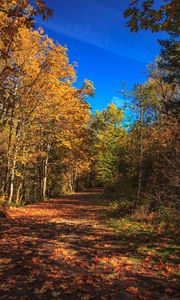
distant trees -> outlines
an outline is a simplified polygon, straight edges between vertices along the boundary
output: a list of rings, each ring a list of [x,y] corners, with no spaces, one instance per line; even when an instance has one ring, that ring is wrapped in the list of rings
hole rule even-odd
[[[106,109],[101,112],[97,111],[95,116],[92,117],[91,129],[93,129],[94,137],[94,164],[93,168],[97,182],[105,186],[109,186],[114,183],[114,181],[119,179],[119,149],[123,139],[125,132],[121,124],[124,118],[123,111],[116,107],[113,103],[108,105],[107,109]]]
[[[179,179],[179,158],[180,152],[179,133],[179,120],[177,115],[176,104],[179,99],[179,89],[177,84],[171,84],[164,81],[162,70],[155,66],[151,67],[150,76],[144,84],[135,85],[131,93],[125,93],[131,99],[130,104],[132,115],[132,119],[128,130],[123,129],[121,122],[123,118],[122,112],[116,108],[110,106],[101,113],[96,112],[95,121],[92,125],[96,130],[97,136],[95,148],[97,148],[97,152],[94,171],[96,175],[97,180],[101,182],[105,187],[119,195],[129,196],[134,203],[134,207],[137,208],[148,200],[149,211],[155,211],[161,208],[174,209],[178,209],[178,197],[180,184]],[[119,113],[119,119],[113,122],[115,116],[109,113],[111,110]]]

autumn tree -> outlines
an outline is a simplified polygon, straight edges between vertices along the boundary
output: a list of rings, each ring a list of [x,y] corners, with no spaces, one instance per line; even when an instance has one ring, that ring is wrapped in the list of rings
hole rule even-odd
[[[6,122],[10,117],[11,111],[9,110],[13,110],[14,104],[18,98],[17,89],[19,82],[20,74],[21,70],[17,63],[18,62],[13,61],[13,52],[17,50],[17,41],[22,33],[22,30],[26,28],[33,28],[35,15],[39,14],[43,15],[43,18],[46,19],[52,15],[52,10],[46,6],[44,1],[39,0],[35,1],[29,1],[25,0],[21,1],[17,0],[12,1],[6,0],[2,0],[0,6],[0,34],[1,38],[0,41],[0,94],[1,98],[0,103],[0,128],[4,126]]]
[[[162,48],[161,51],[161,59],[159,63],[159,67],[166,72],[164,75],[164,79],[170,83],[175,82],[179,83],[179,39],[178,39],[180,31],[179,30],[180,16],[179,18],[180,5],[179,1],[173,0],[163,0],[164,3],[160,5],[154,0],[148,0],[144,1],[140,0],[136,0],[130,2],[129,6],[124,13],[125,18],[128,18],[127,25],[132,32],[137,32],[142,29],[149,29],[153,32],[164,31],[168,33],[170,37],[169,39],[159,41]]]
[[[88,155],[88,150],[89,130],[87,127],[89,120],[90,113],[89,112],[89,106],[85,100],[84,97],[93,93],[93,85],[89,81],[85,81],[82,88],[78,89],[69,86],[61,98],[58,98],[59,104],[56,106],[55,111],[52,117],[53,135],[55,139],[51,150],[52,156],[50,159],[50,167],[53,172],[58,172],[58,174],[49,178],[50,184],[50,194],[63,192],[65,193],[74,191],[77,187],[77,180],[82,173],[88,171],[91,158]],[[44,137],[47,143],[47,133]],[[52,132],[50,132],[50,138],[52,138]]]
[[[67,49],[58,44],[54,44],[54,42],[44,34],[42,29],[35,31],[24,26],[18,30],[8,62],[8,67],[13,70],[12,74],[2,72],[1,85],[1,129],[6,152],[2,151],[3,170],[1,192],[6,197],[9,204],[13,201],[20,202],[23,198],[27,201],[31,201],[31,193],[34,189],[36,199],[47,198],[47,185],[49,169],[49,160],[53,164],[51,156],[56,149],[58,154],[58,147],[62,151],[65,144],[70,145],[70,149],[63,149],[71,154],[67,157],[66,165],[70,167],[70,163],[73,151],[78,154],[74,157],[73,169],[77,165],[77,161],[81,161],[85,159],[85,154],[78,158],[85,133],[84,126],[88,119],[89,111],[89,107],[86,102],[85,95],[92,95],[94,90],[92,83],[86,79],[81,89],[77,89],[72,86],[75,80],[75,72],[73,66],[69,63],[67,55]],[[4,62],[2,62],[2,70]]]
[[[178,194],[178,187],[179,183],[177,179],[176,170],[178,170],[179,142],[177,137],[179,133],[178,117],[177,115],[176,104],[179,100],[179,90],[178,85],[168,83],[164,81],[162,71],[156,67],[151,68],[150,76],[144,84],[135,85],[132,92],[128,96],[132,99],[130,103],[133,114],[134,121],[130,126],[124,145],[124,154],[120,163],[124,168],[123,176],[132,188],[137,191],[137,197],[136,205],[141,202],[144,197],[150,199],[152,207],[156,208],[161,205],[169,206],[177,204]]]

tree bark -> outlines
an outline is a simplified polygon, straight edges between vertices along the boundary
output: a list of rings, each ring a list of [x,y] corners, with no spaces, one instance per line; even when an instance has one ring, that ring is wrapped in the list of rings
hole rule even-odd
[[[21,192],[23,184],[22,181],[21,181],[18,186],[16,194],[16,204],[19,204],[21,202],[22,198]]]
[[[144,108],[140,107],[140,150],[139,167],[138,184],[137,196],[137,200],[139,200],[141,192],[142,184],[142,170],[143,154],[143,134],[142,130],[143,124],[143,109]]]
[[[15,171],[16,167],[16,152],[13,159],[11,170],[10,173],[9,184],[9,188],[8,203],[10,204],[12,203],[14,188]]]
[[[9,175],[8,194],[8,203],[11,204],[12,202],[14,190],[14,184],[15,174],[16,166],[17,156],[18,146],[20,130],[20,123],[17,123],[16,130],[15,139],[13,149],[11,153],[12,157],[12,161],[10,163],[11,158],[8,159],[10,159],[9,161],[10,165],[9,170]]]
[[[48,158],[49,160],[48,154],[44,162],[44,173],[43,184],[43,188],[42,192],[43,196],[43,200],[46,200],[47,183],[48,169]]]

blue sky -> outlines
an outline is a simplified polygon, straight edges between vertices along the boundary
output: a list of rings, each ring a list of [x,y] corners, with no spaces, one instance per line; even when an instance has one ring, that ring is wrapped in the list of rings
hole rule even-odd
[[[117,91],[121,89],[122,82],[126,82],[128,89],[131,89],[134,83],[139,83],[144,81],[146,77],[145,73],[146,65],[154,60],[159,53],[160,48],[157,39],[165,36],[161,33],[152,33],[149,31],[142,31],[138,33],[131,33],[126,26],[126,21],[123,16],[123,12],[128,6],[128,0],[52,0],[48,0],[47,4],[54,9],[54,15],[48,22],[44,22],[37,18],[37,26],[41,26],[49,36],[62,45],[67,45],[70,62],[78,62],[77,74],[78,78],[77,83],[77,87],[81,86],[83,79],[90,79],[94,84],[96,89],[94,98],[87,98],[93,110],[102,110],[112,101],[121,107],[124,99]]]

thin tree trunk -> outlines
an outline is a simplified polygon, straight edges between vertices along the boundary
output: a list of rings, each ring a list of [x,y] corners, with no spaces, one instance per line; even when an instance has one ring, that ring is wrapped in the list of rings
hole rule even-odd
[[[140,153],[139,164],[139,168],[138,185],[137,196],[137,200],[139,200],[141,192],[142,184],[142,170],[143,154],[143,134],[142,130],[143,124],[143,110],[141,106],[140,111]]]
[[[42,198],[42,168],[41,161],[39,161],[38,164],[37,168],[38,166],[38,173],[39,177],[38,175],[39,183],[39,189],[40,199],[38,196],[38,200],[41,200]]]
[[[11,169],[10,173],[9,184],[10,182],[9,187],[8,203],[10,204],[12,203],[14,188],[14,180],[15,176],[16,162],[16,155],[15,153],[13,160]]]
[[[43,191],[42,189],[43,196],[43,200],[47,199],[46,198],[47,184],[48,167],[48,161],[49,157],[47,156],[44,162],[44,171],[43,186]]]
[[[15,174],[16,166],[17,156],[18,146],[20,130],[20,123],[18,123],[16,129],[15,143],[13,148],[12,155],[13,156],[11,165],[10,170],[9,182],[8,199],[8,203],[11,204],[12,202],[14,190],[14,184]]]
[[[16,200],[18,201],[25,200],[25,179],[26,165],[24,161],[22,164],[22,172],[19,186],[17,192],[17,196]],[[25,140],[26,136],[25,131],[25,124],[23,124],[23,141],[22,154],[22,158],[26,157],[25,156]],[[20,193],[21,191],[21,195]]]
[[[77,183],[78,171],[78,163],[76,163],[76,166],[74,176],[74,180],[72,181],[74,181],[73,185],[74,187],[75,192],[77,187],[76,181]]]
[[[22,182],[23,181],[21,181],[18,186],[16,194],[16,204],[19,204],[21,202],[22,198],[21,194],[22,186],[23,185]]]
[[[139,201],[141,191],[142,183],[142,168],[143,152],[143,148],[141,143],[140,150],[140,154],[139,165],[139,169],[138,184],[137,198]]]
[[[9,182],[10,173],[11,157],[11,149],[12,141],[13,125],[13,114],[12,112],[10,123],[9,135],[8,142],[7,160],[7,170],[6,174],[5,187],[5,192],[6,190],[8,194]]]

